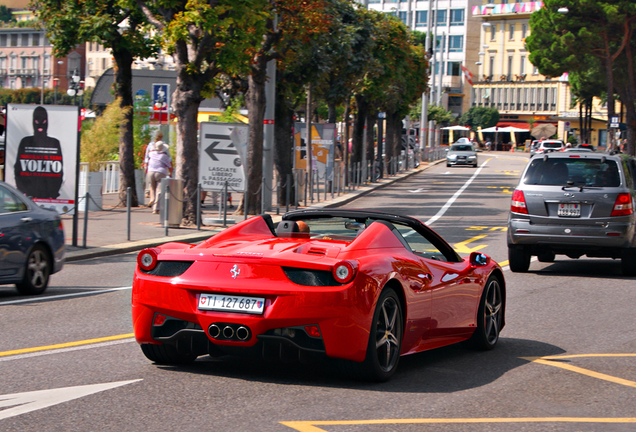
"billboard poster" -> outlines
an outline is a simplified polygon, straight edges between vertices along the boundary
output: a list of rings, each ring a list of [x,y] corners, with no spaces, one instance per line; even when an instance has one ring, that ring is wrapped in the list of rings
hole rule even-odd
[[[318,123],[312,125],[312,151],[313,155],[312,164],[313,171],[318,171],[318,175],[322,178],[327,174],[327,180],[332,180],[335,149],[336,129],[336,124],[324,124]],[[307,162],[306,127],[306,123],[296,123],[294,127],[295,159],[295,168],[307,170],[308,166]]]
[[[208,191],[222,191],[227,181],[229,192],[245,192],[246,178],[245,165],[243,161],[247,160],[247,141],[249,133],[249,126],[244,124],[219,123],[211,122],[202,122],[200,126],[199,157],[199,181],[203,190]]]
[[[64,106],[52,105],[46,106],[9,104],[7,108],[5,181],[14,186],[42,207],[54,209],[61,213],[74,213],[76,186],[76,176],[79,132],[78,134],[79,112],[77,106]]]

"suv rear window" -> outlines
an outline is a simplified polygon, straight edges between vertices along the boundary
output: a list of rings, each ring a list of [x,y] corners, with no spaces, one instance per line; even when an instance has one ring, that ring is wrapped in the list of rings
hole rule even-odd
[[[563,147],[563,144],[560,142],[543,142],[542,145],[544,148],[557,149]]]
[[[619,187],[621,182],[617,164],[612,160],[608,160],[585,158],[550,158],[546,160],[540,159],[533,159],[524,178],[524,183],[531,185],[563,185],[598,187]]]

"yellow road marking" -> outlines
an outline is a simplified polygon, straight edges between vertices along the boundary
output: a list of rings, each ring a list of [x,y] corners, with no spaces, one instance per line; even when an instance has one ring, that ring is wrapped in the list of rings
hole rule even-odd
[[[574,358],[597,357],[636,357],[636,354],[592,354],[588,355],[557,356],[535,357],[522,357],[522,359],[537,363],[564,369],[573,372],[614,383],[636,388],[636,382],[597,372],[587,369],[551,360]]]
[[[488,246],[486,245],[475,246],[473,248],[466,246],[470,243],[481,239],[488,236],[486,235],[479,235],[470,239],[457,243],[453,245],[457,253],[467,253],[469,254],[475,251],[486,248]]]
[[[52,345],[28,348],[21,349],[9,351],[0,352],[0,357],[27,353],[71,347],[84,345],[116,340],[124,339],[134,337],[134,333],[125,334],[105,337],[71,342]]]
[[[391,424],[447,424],[510,423],[619,423],[636,423],[636,418],[572,417],[521,417],[519,418],[458,418],[446,419],[440,418],[418,419],[391,419],[369,420],[331,421],[295,421],[279,422],[282,424],[300,432],[327,432],[326,430],[316,426],[370,425]]]
[[[508,265],[509,265],[509,261],[507,260],[503,261],[497,263],[501,266],[499,267],[504,267]]]

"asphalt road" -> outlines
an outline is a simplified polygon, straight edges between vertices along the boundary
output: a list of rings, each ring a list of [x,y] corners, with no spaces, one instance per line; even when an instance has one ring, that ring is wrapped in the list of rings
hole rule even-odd
[[[261,363],[253,360],[201,358],[189,367],[160,367],[149,362],[131,337],[130,292],[136,255],[130,254],[67,264],[62,272],[54,276],[44,301],[25,302],[8,285],[0,288],[0,431],[144,431],[167,430],[200,431],[380,431],[636,431],[636,324],[634,318],[636,287],[633,279],[621,277],[619,261],[559,258],[552,264],[533,262],[528,274],[513,274],[504,266],[508,290],[507,325],[495,351],[476,352],[453,346],[402,358],[397,373],[388,384],[363,384],[336,373],[333,363],[308,367]],[[527,160],[522,155],[494,156],[482,152],[479,168],[446,167],[442,164],[352,202],[347,207],[384,210],[419,217],[446,238],[463,255],[479,249],[506,266],[505,226],[511,193]]]

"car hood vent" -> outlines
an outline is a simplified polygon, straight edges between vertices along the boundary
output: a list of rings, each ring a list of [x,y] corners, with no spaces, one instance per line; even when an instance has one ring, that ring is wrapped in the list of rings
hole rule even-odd
[[[326,248],[316,247],[311,247],[305,252],[308,254],[319,255],[323,256],[327,254],[327,250]]]

